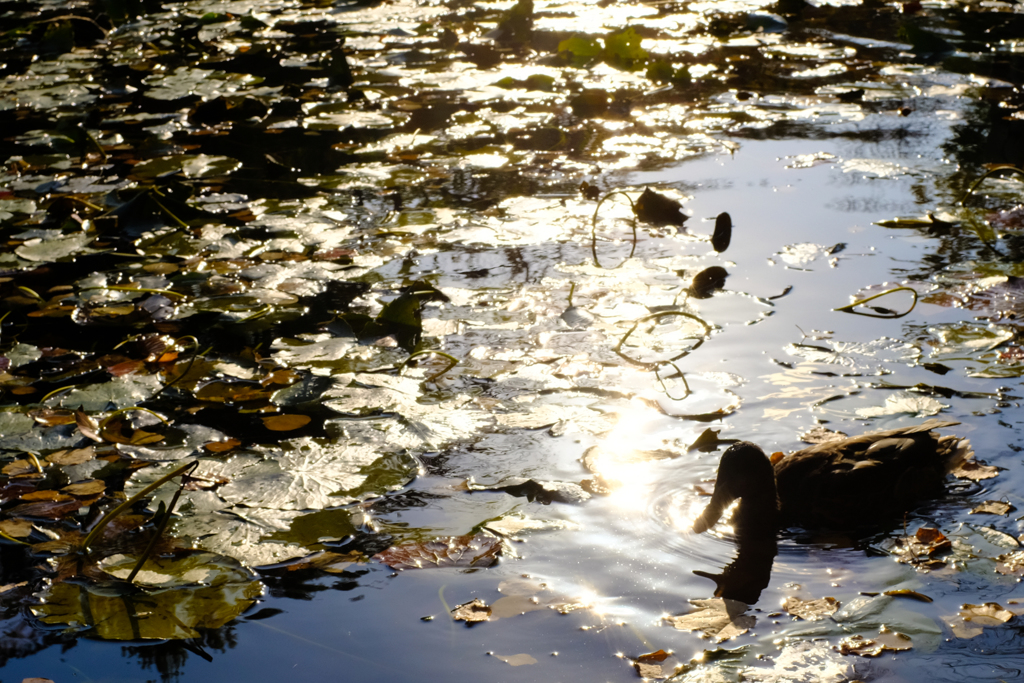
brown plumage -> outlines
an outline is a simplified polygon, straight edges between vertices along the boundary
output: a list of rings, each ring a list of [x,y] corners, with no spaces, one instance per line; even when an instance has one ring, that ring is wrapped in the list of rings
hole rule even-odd
[[[878,432],[819,444],[780,458],[773,464],[760,448],[749,442],[734,443],[723,455],[712,500],[693,527],[699,534],[714,525],[732,500],[742,499],[733,520],[738,533],[760,533],[786,526],[856,530],[898,517],[924,500],[943,495],[946,475],[957,466],[973,456],[969,441],[952,436],[940,436],[931,430],[954,426],[960,423],[933,419],[916,426]]]

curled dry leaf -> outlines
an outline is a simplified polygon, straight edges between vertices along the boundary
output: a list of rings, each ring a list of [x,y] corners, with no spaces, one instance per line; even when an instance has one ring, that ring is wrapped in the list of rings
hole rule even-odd
[[[933,599],[926,595],[909,589],[896,589],[886,591],[882,594],[893,597],[904,597],[928,603],[933,602]]]
[[[839,609],[840,605],[839,601],[832,597],[828,597],[812,600],[805,600],[795,597],[788,597],[783,603],[783,608],[790,614],[799,618],[810,621],[818,620],[833,614]]]
[[[488,567],[496,564],[503,547],[500,539],[481,533],[472,536],[444,537],[425,542],[416,542],[393,547],[377,554],[372,558],[397,570],[437,567]]]
[[[491,615],[491,608],[479,598],[472,601],[458,606],[450,612],[454,621],[464,621],[470,624],[489,620]]]
[[[634,668],[641,677],[645,679],[663,679],[667,678],[675,673],[676,666],[667,666],[663,664],[671,655],[663,650],[659,650],[655,652],[639,655],[633,663]]]
[[[844,655],[854,654],[864,657],[876,657],[886,651],[902,651],[912,649],[912,639],[908,636],[891,630],[884,626],[880,630],[879,635],[873,638],[866,638],[858,634],[842,640],[839,645],[839,651]]]
[[[985,501],[971,510],[969,514],[991,514],[1004,516],[1015,510],[1015,506],[1003,501]]]
[[[698,610],[683,615],[664,617],[662,619],[678,630],[693,631],[698,630],[703,632],[703,637],[714,638],[716,642],[722,642],[744,634],[755,625],[756,620],[754,616],[745,614],[748,606],[743,602],[722,598],[691,600]]]
[[[952,542],[935,528],[920,527],[913,537],[901,537],[889,551],[896,555],[899,562],[910,564],[922,568],[944,566],[945,562],[933,556],[952,550]]]
[[[977,481],[993,478],[997,476],[999,469],[997,468],[972,459],[963,463],[955,469],[951,471],[952,475],[958,478],[967,479]]]
[[[950,627],[955,636],[962,639],[971,639],[981,634],[984,627],[993,627],[1000,626],[1014,618],[1015,613],[1004,608],[999,603],[986,603],[981,605],[964,604],[956,616],[941,617]]]
[[[1017,552],[1006,553],[995,558],[997,563],[995,571],[1001,574],[1020,577],[1024,576],[1024,551],[1015,551]]]
[[[83,436],[91,440],[102,443],[104,440],[99,434],[99,430],[97,424],[81,407],[75,411],[75,420]]]

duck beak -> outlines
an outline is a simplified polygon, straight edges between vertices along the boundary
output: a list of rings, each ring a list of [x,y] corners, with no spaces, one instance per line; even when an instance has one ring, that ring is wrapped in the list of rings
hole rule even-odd
[[[702,533],[713,527],[720,518],[725,510],[732,502],[736,498],[721,481],[721,478],[717,483],[710,502],[701,515],[697,519],[694,524],[693,529],[695,533]]]

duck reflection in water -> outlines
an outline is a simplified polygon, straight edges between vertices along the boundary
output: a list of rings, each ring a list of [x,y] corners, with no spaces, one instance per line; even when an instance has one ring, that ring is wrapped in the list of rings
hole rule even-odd
[[[715,595],[754,604],[768,583],[777,548],[776,535],[779,529],[794,526],[857,533],[896,520],[921,501],[943,495],[946,475],[974,455],[968,440],[952,436],[941,436],[932,430],[958,425],[950,421],[930,420],[922,424],[821,443],[786,456],[769,458],[757,445],[747,442],[734,443],[723,455],[711,501],[693,526],[697,534],[712,528],[733,500],[740,499],[732,518],[739,554],[720,574],[694,572],[717,582]]]

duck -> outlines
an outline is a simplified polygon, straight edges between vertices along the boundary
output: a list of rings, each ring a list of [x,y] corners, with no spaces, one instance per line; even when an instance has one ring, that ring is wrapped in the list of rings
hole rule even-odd
[[[785,456],[778,453],[769,458],[761,448],[751,442],[741,441],[733,444],[723,454],[711,500],[692,528],[698,534],[713,527],[734,499],[740,501],[732,519],[733,527],[739,537],[761,536],[794,526],[845,532],[854,532],[897,519],[923,501],[941,496],[945,491],[945,475],[975,455],[968,440],[953,436],[940,436],[935,430],[956,426],[960,422],[932,419],[921,424],[820,443]]]

